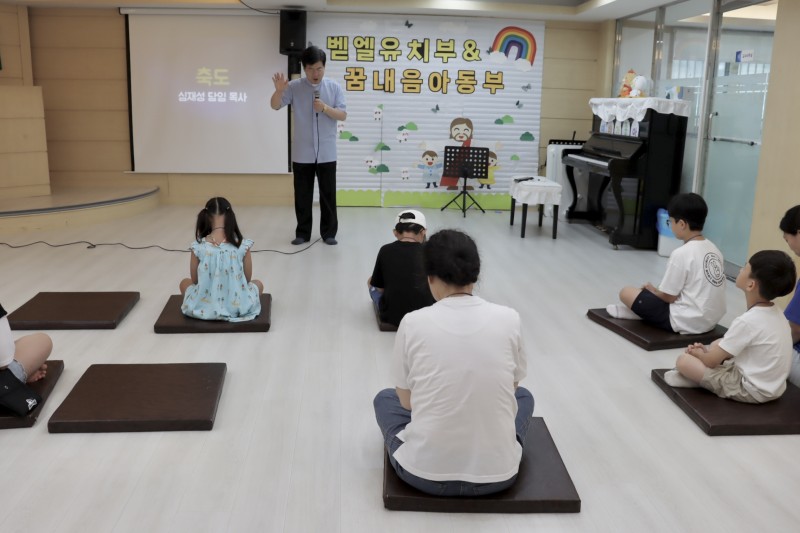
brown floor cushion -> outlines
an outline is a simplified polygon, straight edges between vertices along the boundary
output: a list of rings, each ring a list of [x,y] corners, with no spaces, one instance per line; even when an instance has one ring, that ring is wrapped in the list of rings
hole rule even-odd
[[[268,332],[271,325],[271,306],[272,298],[270,294],[262,294],[260,297],[262,309],[260,315],[252,320],[241,322],[234,322],[211,320],[202,320],[188,317],[181,312],[181,306],[184,299],[181,295],[171,295],[154,326],[155,333],[164,334],[191,333],[226,333],[249,332]]]
[[[381,320],[379,308],[377,302],[376,304],[373,299],[373,307],[378,325],[379,331],[392,332],[397,332],[398,327],[392,324]]]
[[[718,325],[711,331],[706,333],[693,335],[685,335],[677,333],[672,333],[656,327],[639,320],[616,319],[610,316],[605,309],[590,309],[587,313],[588,318],[639,346],[647,351],[678,348],[684,348],[693,343],[697,342],[708,344],[717,339],[723,337],[727,329]]]
[[[94,329],[115,329],[138,301],[140,296],[139,292],[41,292],[7,316],[12,330]]]
[[[43,399],[39,405],[25,416],[18,416],[4,407],[0,406],[0,429],[4,429],[32,427],[37,419],[43,407],[63,372],[64,364],[63,360],[49,360],[47,363],[47,374],[44,378],[28,385],[33,390]]]
[[[781,398],[764,404],[749,404],[721,398],[706,389],[700,388],[673,388],[666,383],[663,376],[667,369],[654,369],[651,373],[652,380],[707,434],[711,436],[800,434],[800,388],[787,383],[787,389]]]
[[[408,485],[398,477],[385,454],[384,467],[383,499],[385,508],[393,510],[460,513],[571,513],[580,511],[581,500],[542,417],[533,417],[528,433],[517,480],[513,486],[502,492],[481,497],[464,498],[431,496],[421,492]]]
[[[226,363],[193,363],[169,364],[96,364],[89,367],[48,421],[49,433],[166,431],[212,430],[226,372]]]

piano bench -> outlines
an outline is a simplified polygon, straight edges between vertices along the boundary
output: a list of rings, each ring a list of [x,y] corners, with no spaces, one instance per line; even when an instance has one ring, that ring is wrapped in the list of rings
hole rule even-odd
[[[518,178],[512,181],[510,192],[511,197],[510,226],[514,224],[516,202],[521,202],[523,207],[522,214],[522,224],[520,237],[524,239],[527,221],[527,209],[529,204],[538,205],[538,226],[542,226],[545,205],[553,205],[553,225],[552,238],[557,239],[558,209],[560,202],[562,186],[555,182],[538,178]]]

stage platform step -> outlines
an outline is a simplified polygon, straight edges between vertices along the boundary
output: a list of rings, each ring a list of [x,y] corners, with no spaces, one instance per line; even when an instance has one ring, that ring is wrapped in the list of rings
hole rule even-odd
[[[53,187],[52,194],[25,198],[0,199],[0,232],[48,229],[96,223],[111,220],[144,212],[157,207],[159,202],[159,188],[154,186],[98,187]]]

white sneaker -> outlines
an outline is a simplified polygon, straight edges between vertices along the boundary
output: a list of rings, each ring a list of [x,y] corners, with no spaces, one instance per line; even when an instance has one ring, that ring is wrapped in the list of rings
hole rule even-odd
[[[664,375],[664,379],[666,383],[672,387],[683,388],[698,388],[699,384],[696,383],[682,375],[677,369],[673,369],[668,371]]]
[[[639,316],[626,306],[617,304],[611,304],[606,307],[607,312],[611,317],[619,319],[636,320],[641,320],[641,317]]]

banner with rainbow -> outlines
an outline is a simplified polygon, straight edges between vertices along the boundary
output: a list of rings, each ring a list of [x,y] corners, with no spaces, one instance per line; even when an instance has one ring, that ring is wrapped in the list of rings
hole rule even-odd
[[[445,149],[450,146],[486,148],[488,172],[469,181],[484,208],[509,209],[508,191],[513,175],[537,175],[538,166],[544,22],[477,18],[309,13],[307,37],[327,52],[326,76],[339,81],[346,93],[348,120],[339,124],[337,187],[339,205],[392,205],[441,206],[448,187],[459,181],[449,175]]]
[[[507,26],[498,32],[492,45],[490,57],[496,54],[500,54],[514,62],[515,66],[521,70],[529,70],[533,68],[537,49],[536,39],[530,31],[516,26]]]

